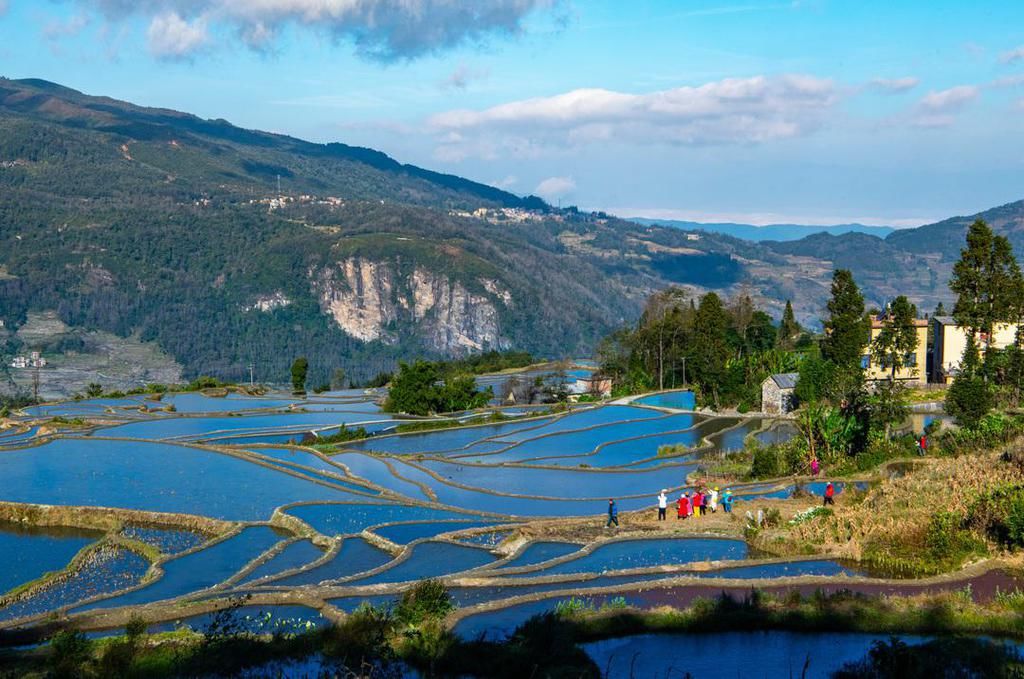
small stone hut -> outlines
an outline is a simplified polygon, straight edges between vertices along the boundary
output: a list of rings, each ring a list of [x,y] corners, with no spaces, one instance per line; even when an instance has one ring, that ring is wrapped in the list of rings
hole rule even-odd
[[[794,408],[794,391],[799,375],[798,373],[783,373],[770,376],[762,384],[762,412],[769,414],[783,414],[791,412]]]

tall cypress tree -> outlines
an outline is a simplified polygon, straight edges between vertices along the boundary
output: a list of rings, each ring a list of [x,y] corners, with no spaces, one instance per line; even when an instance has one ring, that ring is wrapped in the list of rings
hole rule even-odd
[[[882,322],[882,328],[872,344],[871,349],[873,359],[891,368],[890,380],[894,380],[898,371],[906,366],[905,356],[916,351],[918,343],[917,329],[914,323],[916,316],[916,307],[902,294],[892,301]]]
[[[954,267],[949,289],[958,295],[952,314],[958,325],[962,327],[972,336],[980,334],[982,338],[982,347],[987,360],[993,331],[999,323],[1017,320],[1018,299],[1021,291],[1021,272],[1014,256],[1011,245],[1005,236],[996,235],[984,220],[978,218],[969,228],[966,239],[966,247],[962,249],[960,258]]]
[[[796,320],[791,301],[787,300],[780,324],[777,339],[778,347],[785,349],[791,349],[795,340],[802,330],[801,326]]]
[[[826,335],[821,348],[823,357],[831,362],[845,372],[860,371],[860,361],[869,338],[869,331],[865,315],[864,299],[849,270],[839,268],[834,272],[831,290],[831,298],[826,306],[830,316],[824,322]]]
[[[693,332],[694,340],[693,354],[694,371],[696,380],[706,392],[709,391],[718,406],[718,388],[724,381],[726,365],[730,352],[727,335],[729,326],[729,320],[720,298],[714,293],[707,293],[701,299],[695,315]]]

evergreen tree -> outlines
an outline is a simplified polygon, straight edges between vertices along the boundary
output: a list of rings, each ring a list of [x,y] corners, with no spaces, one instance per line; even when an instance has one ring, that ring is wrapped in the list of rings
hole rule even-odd
[[[933,312],[932,317],[939,317],[946,316],[947,312],[944,306],[943,302],[940,301]]]
[[[800,325],[796,320],[791,301],[787,300],[779,327],[777,338],[778,346],[783,349],[791,349],[802,330]]]
[[[1013,253],[1011,245],[1006,237],[996,235],[984,220],[978,219],[970,227],[967,234],[966,247],[962,249],[960,258],[954,267],[949,289],[958,295],[952,314],[958,325],[964,328],[971,337],[980,334],[986,358],[990,348],[992,334],[999,323],[1015,321],[1022,287],[1020,270]]]
[[[897,372],[906,366],[906,355],[916,352],[918,341],[917,329],[914,322],[916,318],[916,307],[902,294],[893,300],[882,322],[882,328],[872,344],[871,350],[873,359],[891,369],[890,380],[895,380]]]
[[[339,390],[344,389],[346,378],[346,371],[342,368],[336,368],[332,373],[330,385],[332,390]]]
[[[294,361],[291,367],[291,378],[293,394],[298,395],[305,395],[305,387],[309,365],[308,360],[304,357],[297,357]]]
[[[891,429],[893,425],[898,425],[906,421],[910,414],[905,386],[898,382],[892,380],[879,383],[868,400],[871,423],[875,426],[884,428],[886,441],[890,438]]]
[[[861,370],[860,364],[864,349],[868,342],[869,330],[866,322],[864,299],[849,270],[838,269],[834,272],[831,290],[831,298],[826,306],[830,316],[824,323],[826,335],[821,348],[823,358],[830,361],[843,371],[850,373]]]
[[[720,298],[714,293],[708,293],[701,298],[694,320],[693,363],[695,379],[706,392],[710,392],[717,406],[719,386],[723,383],[726,371],[726,365],[730,352],[727,336],[729,328],[729,320]]]

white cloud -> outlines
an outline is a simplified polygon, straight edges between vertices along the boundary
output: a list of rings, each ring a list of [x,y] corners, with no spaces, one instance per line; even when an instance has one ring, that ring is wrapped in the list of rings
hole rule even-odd
[[[871,87],[884,93],[898,94],[906,92],[918,86],[920,81],[916,78],[912,77],[890,78],[876,78],[869,83]]]
[[[1002,53],[999,58],[1000,62],[1004,64],[1010,64],[1024,59],[1024,46],[1020,46]]]
[[[554,200],[564,196],[572,192],[576,189],[576,184],[572,177],[564,176],[555,176],[542,180],[534,190],[535,194],[543,198],[550,200]]]
[[[509,190],[516,186],[519,182],[519,178],[513,175],[508,175],[503,179],[493,182],[492,185],[503,190]]]
[[[205,18],[199,18],[190,23],[175,12],[168,12],[154,17],[147,31],[147,36],[150,52],[155,56],[168,59],[181,59],[188,58],[207,45],[209,39]]]
[[[972,102],[977,99],[980,93],[980,87],[969,85],[962,85],[943,90],[930,92],[919,100],[911,115],[911,124],[917,127],[928,128],[939,128],[948,127],[956,122],[956,114]]]
[[[977,98],[979,94],[979,88],[971,85],[962,85],[943,90],[930,92],[920,100],[919,105],[922,109],[939,112],[958,110]]]
[[[554,96],[516,101],[481,110],[454,110],[433,116],[428,123],[441,136],[438,155],[449,160],[472,155],[491,157],[504,153],[532,155],[554,146],[572,146],[619,141],[684,145],[754,143],[805,135],[823,123],[839,96],[831,80],[802,75],[720,80],[696,87],[686,87],[635,95],[602,89],[578,89]]]
[[[119,20],[131,16],[141,16],[156,22],[166,23],[169,16],[193,27],[197,20],[208,21],[210,26],[229,27],[247,45],[258,50],[268,50],[284,26],[296,26],[322,31],[333,39],[351,42],[360,55],[374,60],[389,61],[413,58],[470,43],[482,43],[493,36],[514,35],[523,32],[523,19],[534,11],[548,9],[560,4],[561,0],[352,0],[69,0],[103,13],[108,19]]]
[[[42,30],[42,34],[45,39],[51,41],[69,37],[73,37],[77,35],[89,25],[89,17],[81,13],[75,14],[63,21],[55,19],[45,24]]]
[[[1024,84],[1024,74],[1015,74],[1017,75],[1006,76],[998,78],[989,83],[989,87],[1000,88],[1013,88]]]

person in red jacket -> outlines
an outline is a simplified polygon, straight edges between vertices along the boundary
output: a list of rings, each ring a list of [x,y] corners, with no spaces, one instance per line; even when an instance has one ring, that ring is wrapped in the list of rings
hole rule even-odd
[[[687,518],[689,514],[690,503],[689,499],[685,493],[682,493],[677,502],[677,520]]]
[[[835,490],[832,482],[828,482],[825,489],[824,497],[823,506],[834,505],[834,501],[833,498]]]
[[[696,490],[692,498],[693,515],[698,516],[702,514],[703,502],[703,496],[700,490]]]

